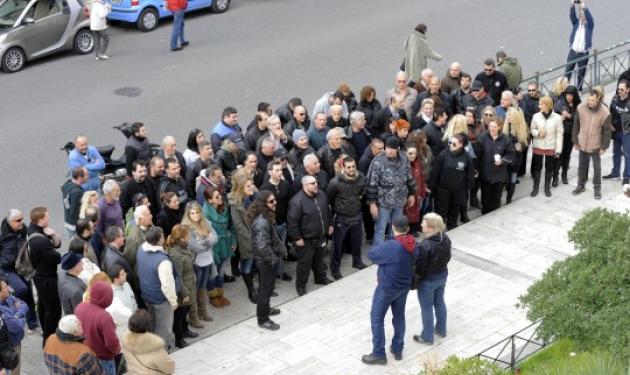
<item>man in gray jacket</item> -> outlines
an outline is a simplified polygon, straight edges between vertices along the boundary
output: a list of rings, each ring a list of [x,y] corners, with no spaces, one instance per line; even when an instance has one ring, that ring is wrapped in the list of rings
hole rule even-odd
[[[59,275],[58,282],[58,286],[59,296],[64,315],[74,314],[74,310],[83,300],[83,295],[86,290],[86,285],[78,276],[83,269],[82,255],[71,251],[69,251],[61,258],[61,266],[62,270]]]

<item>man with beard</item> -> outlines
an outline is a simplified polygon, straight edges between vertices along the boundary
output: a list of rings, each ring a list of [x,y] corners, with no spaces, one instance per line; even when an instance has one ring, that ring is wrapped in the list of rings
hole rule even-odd
[[[133,165],[133,161],[140,160],[148,161],[151,157],[151,151],[147,137],[148,131],[145,125],[139,122],[134,122],[131,127],[132,135],[128,138],[125,149],[125,155],[127,175],[128,177],[132,177]]]
[[[244,141],[246,149],[252,151],[256,151],[256,146],[259,139],[268,134],[267,118],[270,116],[265,112],[258,112],[255,116],[255,125],[250,127],[247,131],[245,135]]]
[[[482,119],[482,111],[486,106],[490,106],[494,107],[494,103],[492,99],[488,96],[483,85],[481,81],[475,80],[473,83],[469,94],[465,95],[462,99],[462,113],[468,110],[474,111],[476,114],[478,119]]]
[[[61,188],[64,208],[64,225],[69,239],[73,236],[76,231],[76,223],[79,218],[82,197],[84,193],[84,189],[80,186],[87,181],[88,175],[87,170],[83,167],[78,166],[73,168],[71,171],[71,179],[67,180]]]
[[[468,73],[462,72],[461,75],[459,88],[452,90],[450,94],[450,103],[453,114],[465,114],[465,109],[462,102],[464,97],[465,96],[470,93],[471,85],[471,77]]]
[[[121,184],[121,192],[119,201],[122,209],[123,215],[126,215],[133,206],[133,198],[136,194],[141,193],[147,197],[150,203],[150,209],[155,210],[156,214],[160,210],[153,207],[159,207],[159,200],[154,185],[148,180],[146,162],[142,160],[138,160],[133,162],[132,178],[125,181]]]
[[[87,136],[80,134],[75,137],[74,143],[75,147],[70,153],[68,159],[68,169],[70,173],[75,167],[85,167],[89,174],[87,181],[83,183],[82,188],[86,191],[98,191],[100,184],[100,173],[105,167],[105,162],[95,147],[88,144]]]
[[[492,99],[494,103],[499,103],[501,93],[509,88],[506,76],[501,71],[496,70],[495,61],[491,58],[489,58],[484,61],[483,71],[478,74],[475,79],[481,82],[485,90]]]
[[[197,180],[196,196],[196,201],[202,206],[206,201],[204,195],[205,190],[209,187],[212,186],[216,188],[224,198],[224,201],[227,201],[227,195],[225,183],[225,178],[221,167],[215,164],[210,164],[207,169],[203,170],[200,174]]]
[[[177,195],[179,202],[179,210],[182,215],[184,212],[186,203],[190,200],[188,195],[186,183],[185,179],[181,177],[180,171],[181,169],[180,164],[177,159],[173,158],[166,159],[166,174],[161,180],[159,193],[173,192]]]
[[[340,271],[344,245],[348,247],[352,255],[352,268],[362,269],[366,267],[361,258],[362,239],[363,235],[362,230],[363,223],[362,216],[362,199],[365,192],[366,183],[365,176],[358,171],[355,159],[344,154],[341,158],[342,167],[341,172],[331,180],[327,188],[327,193],[334,217],[334,224],[335,228],[333,240],[333,251],[331,255],[331,272],[334,279],[338,280],[343,277]]]
[[[313,270],[315,283],[325,285],[332,282],[326,275],[324,267],[324,258],[326,250],[328,235],[332,234],[334,229],[330,222],[330,212],[327,198],[325,193],[318,189],[317,179],[311,175],[301,178],[302,190],[293,197],[289,203],[288,214],[288,237],[295,247],[298,260],[296,272],[296,289],[299,296],[306,294],[306,287],[311,269]]]

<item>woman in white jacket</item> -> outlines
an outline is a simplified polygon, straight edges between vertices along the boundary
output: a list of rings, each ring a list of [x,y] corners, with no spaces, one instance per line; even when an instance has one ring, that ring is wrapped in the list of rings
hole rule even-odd
[[[538,194],[542,168],[544,163],[545,169],[544,192],[546,197],[551,197],[551,185],[554,168],[554,164],[557,162],[562,151],[563,143],[563,128],[562,117],[553,111],[553,100],[548,96],[540,98],[539,103],[540,111],[533,116],[531,123],[531,129],[533,152],[531,167],[531,171],[534,181],[533,189],[530,196],[534,198]]]
[[[108,26],[107,25],[106,18],[111,11],[111,3],[107,0],[94,0],[92,6],[90,14],[90,27],[93,32],[96,55],[96,60],[105,60],[109,59],[109,56],[105,55],[110,38],[110,36],[107,30]]]

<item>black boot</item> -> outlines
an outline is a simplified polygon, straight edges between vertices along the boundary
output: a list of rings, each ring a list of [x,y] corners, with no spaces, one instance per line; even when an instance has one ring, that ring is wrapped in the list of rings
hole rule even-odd
[[[531,193],[530,194],[531,197],[535,197],[538,195],[539,189],[540,179],[541,175],[540,172],[532,172],[533,180],[533,188]]]
[[[251,302],[255,304],[257,303],[258,296],[253,284],[253,277],[251,273],[247,273],[249,274],[242,274],[242,277],[246,285],[248,292],[248,297]]]
[[[568,184],[568,172],[570,160],[564,160],[563,158],[562,163],[562,183],[564,184]]]
[[[553,177],[551,185],[553,187],[558,187],[559,183],[559,177],[560,167],[561,161],[558,159],[554,159],[554,164]]]
[[[176,347],[179,348],[184,348],[188,346],[188,344],[183,338],[181,339],[176,339],[175,344]]]
[[[512,201],[513,196],[515,191],[515,184],[511,183],[510,182],[507,186],[507,193],[506,204],[510,204]]]
[[[551,191],[552,177],[552,173],[550,173],[546,171],[545,174],[544,188],[544,192],[546,197],[551,197],[552,195]]]
[[[468,216],[467,207],[467,206],[465,203],[460,205],[460,221],[463,223],[468,223],[470,220]]]

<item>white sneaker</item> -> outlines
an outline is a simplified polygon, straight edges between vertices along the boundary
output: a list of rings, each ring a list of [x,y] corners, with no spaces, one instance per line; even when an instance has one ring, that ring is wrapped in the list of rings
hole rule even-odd
[[[97,55],[95,58],[95,60],[100,60],[100,57]]]
[[[99,56],[101,60],[106,60],[110,59],[110,57],[106,55],[102,54],[104,55],[101,55]]]

